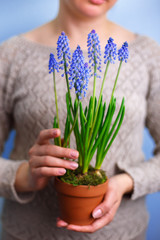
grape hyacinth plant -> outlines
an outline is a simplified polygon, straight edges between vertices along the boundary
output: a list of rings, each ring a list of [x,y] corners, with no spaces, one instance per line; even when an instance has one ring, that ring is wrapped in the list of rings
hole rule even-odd
[[[77,149],[79,152],[79,156],[78,160],[79,168],[78,174],[87,175],[90,167],[90,163],[95,153],[96,155],[96,162],[93,170],[101,176],[100,169],[106,155],[118,133],[124,117],[125,112],[124,97],[122,100],[117,116],[113,119],[116,108],[116,99],[114,95],[115,90],[121,67],[123,62],[127,62],[129,56],[128,45],[126,41],[118,51],[117,46],[114,42],[113,38],[110,37],[105,47],[104,54],[104,64],[106,65],[102,81],[100,78],[102,59],[101,47],[98,35],[94,29],[88,35],[87,43],[88,51],[88,62],[86,62],[80,46],[78,45],[71,58],[71,52],[69,46],[69,42],[68,38],[64,32],[62,32],[57,41],[57,61],[53,53],[50,54],[49,65],[49,73],[53,73],[54,88],[56,108],[56,114],[53,125],[54,128],[60,128],[58,109],[58,103],[56,87],[56,72],[62,71],[62,77],[65,77],[67,87],[66,98],[66,105],[67,111],[65,127],[63,145],[60,137],[55,139],[55,144],[59,146],[70,147],[70,137],[72,133],[74,133]],[[119,65],[109,103],[103,102],[103,90],[107,74],[110,64],[114,64],[117,58],[119,62]],[[93,94],[90,98],[89,102],[87,106],[82,106],[82,98],[87,96],[88,83],[90,78],[93,78]],[[102,82],[98,98],[96,98],[96,83],[97,79]],[[72,89],[75,89],[75,97],[74,102],[71,96]]]

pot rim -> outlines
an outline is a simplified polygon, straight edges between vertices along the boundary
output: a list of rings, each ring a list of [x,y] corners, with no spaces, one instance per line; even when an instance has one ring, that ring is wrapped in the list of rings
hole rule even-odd
[[[57,176],[55,179],[55,187],[57,192],[62,194],[67,195],[78,197],[95,197],[106,193],[108,183],[108,179],[103,183],[95,186],[91,186],[81,185],[75,186],[71,184],[61,181]]]

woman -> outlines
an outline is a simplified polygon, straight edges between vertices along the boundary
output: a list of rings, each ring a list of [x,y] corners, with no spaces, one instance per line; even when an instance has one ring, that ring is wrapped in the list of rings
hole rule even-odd
[[[148,216],[146,212],[144,194],[160,190],[159,163],[159,150],[160,128],[159,99],[160,81],[159,77],[160,61],[160,48],[149,38],[134,34],[109,21],[106,17],[106,12],[115,5],[116,0],[61,0],[59,13],[56,19],[41,27],[23,35],[11,39],[3,44],[0,48],[0,71],[1,77],[0,126],[0,145],[3,145],[11,127],[15,127],[16,133],[15,147],[10,158],[14,160],[6,161],[0,158],[0,194],[6,198],[3,214],[3,240],[50,239],[124,239],[145,239],[145,230],[147,226]],[[51,51],[56,52],[56,44],[58,37],[63,30],[70,39],[70,48],[75,49],[78,43],[86,54],[86,43],[87,35],[92,29],[96,30],[100,38],[102,50],[104,48],[107,40],[111,35],[119,47],[126,40],[130,45],[130,60],[122,70],[117,87],[117,98],[124,94],[126,101],[126,113],[124,122],[118,137],[113,145],[103,166],[110,178],[109,185],[104,201],[91,213],[95,219],[94,224],[87,226],[78,226],[70,225],[59,218],[56,197],[53,187],[52,177],[65,174],[66,169],[77,169],[77,164],[71,161],[63,160],[63,158],[75,159],[79,156],[77,150],[60,148],[50,144],[50,140],[60,135],[60,129],[52,129],[52,123],[55,112],[53,108],[53,97],[52,82],[49,78],[47,68],[48,56]],[[145,121],[155,139],[157,146],[154,158],[145,163],[141,148],[143,127]],[[62,83],[63,79],[58,75],[58,82],[57,87],[60,98],[59,105],[63,107],[65,88]],[[108,96],[113,83],[115,67],[113,67],[110,73],[104,95]],[[65,109],[60,106],[60,115],[62,130],[64,125]],[[101,85],[99,81],[97,88]]]

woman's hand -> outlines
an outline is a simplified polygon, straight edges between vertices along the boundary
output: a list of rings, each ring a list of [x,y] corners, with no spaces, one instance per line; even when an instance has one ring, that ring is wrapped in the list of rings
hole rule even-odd
[[[120,174],[113,177],[109,179],[108,187],[104,200],[100,205],[95,208],[92,214],[92,215],[95,219],[95,220],[91,225],[81,226],[74,225],[68,224],[62,220],[60,219],[57,220],[57,226],[60,227],[65,227],[70,230],[81,232],[85,232],[92,233],[100,229],[111,222],[113,219],[121,202],[122,198],[124,194],[132,191],[133,189],[133,181],[131,177],[127,174],[123,173],[125,174]]]
[[[49,140],[60,136],[60,129],[48,129],[40,132],[40,133],[36,142],[33,146],[29,151],[29,155],[30,157],[29,162],[22,163],[17,171],[15,183],[15,188],[17,192],[22,192],[35,191],[43,189],[48,183],[50,177],[55,176],[59,176],[64,175],[66,171],[65,169],[70,169],[75,170],[79,165],[75,162],[62,159],[63,158],[74,159],[78,158],[79,153],[75,150],[61,147],[50,144]]]

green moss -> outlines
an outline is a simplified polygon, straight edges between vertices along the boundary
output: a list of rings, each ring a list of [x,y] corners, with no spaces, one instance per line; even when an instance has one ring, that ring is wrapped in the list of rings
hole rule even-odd
[[[89,185],[95,186],[101,184],[105,182],[107,178],[105,172],[102,170],[96,170],[91,166],[90,166],[87,174],[82,174],[82,168],[80,167],[73,171],[74,170],[67,170],[65,175],[58,177],[64,182],[69,183],[75,186],[80,185]]]

